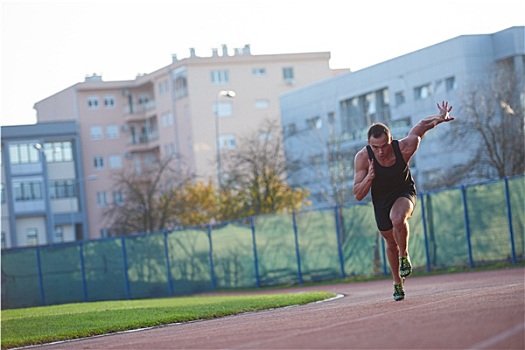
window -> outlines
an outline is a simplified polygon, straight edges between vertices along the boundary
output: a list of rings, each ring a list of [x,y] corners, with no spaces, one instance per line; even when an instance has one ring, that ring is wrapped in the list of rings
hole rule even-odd
[[[269,100],[265,99],[259,99],[255,101],[255,109],[268,109],[269,107]]]
[[[25,182],[17,182],[13,183],[13,188],[15,201],[26,201],[39,200],[43,199],[42,186],[41,182],[37,181],[27,181]]]
[[[104,160],[103,156],[96,156],[93,158],[94,164],[94,168],[97,169],[103,169],[104,167]]]
[[[73,159],[72,142],[68,141],[63,142],[53,142],[45,143],[44,147],[44,151],[46,155],[47,162],[59,162],[72,161]]]
[[[217,117],[225,117],[232,116],[233,112],[233,106],[232,102],[228,102],[224,101],[225,102],[216,102],[215,106],[215,110],[214,112]]]
[[[90,129],[90,135],[92,140],[98,140],[103,138],[103,134],[102,127],[100,126],[91,126]]]
[[[378,121],[388,123],[391,119],[388,89],[384,88],[365,94],[347,99],[340,102],[341,114],[341,123],[342,131],[347,134],[353,140],[361,139],[364,131],[368,129],[371,124]]]
[[[38,232],[36,228],[27,228],[26,233],[27,241],[27,245],[34,246],[38,245]]]
[[[9,151],[11,164],[33,163],[37,163],[39,160],[39,152],[34,146],[34,144],[10,144],[9,147]]]
[[[179,76],[175,78],[174,83],[174,92],[175,98],[179,98],[184,97],[188,95],[187,80],[188,79],[184,76]]]
[[[294,72],[293,67],[284,67],[283,70],[283,79],[288,82],[293,82],[294,80]]]
[[[100,237],[102,238],[106,238],[110,236],[110,229],[106,228],[104,228],[100,230]]]
[[[392,134],[395,138],[395,135],[400,135],[405,134],[410,130],[411,126],[411,117],[409,116],[405,116],[399,119],[393,120],[389,123],[390,130]],[[415,161],[415,157],[413,157],[410,162],[411,162],[411,167]]]
[[[186,67],[182,66],[181,67],[175,68],[172,72],[173,83],[174,95],[175,98],[179,98],[187,95],[187,72]]]
[[[375,114],[377,111],[376,98],[376,94],[374,93],[370,93],[364,96],[366,101],[365,103],[366,109],[366,113],[371,116],[375,115]]]
[[[219,148],[222,149],[235,149],[236,147],[236,140],[234,135],[220,135],[219,140]]]
[[[253,68],[252,71],[252,75],[258,77],[265,76],[266,74],[266,69],[264,68]]]
[[[6,244],[6,234],[3,230],[1,233],[1,249],[3,249],[7,247]]]
[[[176,153],[175,148],[175,144],[173,143],[166,143],[168,144],[164,144],[164,151],[165,155],[169,156],[170,155],[174,155]]]
[[[87,104],[89,109],[98,109],[99,105],[99,101],[98,96],[89,96],[87,100]]]
[[[147,105],[149,101],[149,99],[148,95],[144,94],[140,94],[138,98],[138,103],[140,106],[145,105]]]
[[[400,91],[395,93],[395,98],[396,106],[399,106],[405,103],[406,102],[406,98],[405,95],[403,91]]]
[[[62,242],[64,241],[63,228],[62,226],[55,226],[54,233],[54,242]]]
[[[420,100],[425,99],[431,96],[432,94],[430,83],[425,85],[414,88],[414,97],[416,100]]]
[[[286,134],[289,136],[295,135],[297,132],[297,128],[295,123],[290,123],[286,128]]]
[[[316,117],[309,118],[306,120],[308,129],[321,129],[322,125],[322,122],[320,117],[318,116],[314,116]]]
[[[154,153],[145,153],[144,156],[144,164],[148,164],[151,165],[156,163],[157,162],[157,158]]]
[[[113,125],[108,125],[106,128],[106,135],[108,139],[115,139],[119,137],[119,129],[118,125],[117,125],[111,124]]]
[[[115,106],[115,96],[113,95],[105,95],[104,98],[104,107],[107,108],[114,108]]]
[[[102,191],[100,191],[96,193],[97,199],[97,205],[103,207],[107,205],[106,192]]]
[[[123,204],[124,202],[124,197],[122,191],[118,190],[119,191],[113,191],[113,200],[114,204],[119,205]]]
[[[161,114],[161,122],[163,127],[169,126],[173,125],[174,122],[173,115],[174,114],[166,112]]]
[[[335,123],[336,117],[335,112],[329,112],[327,115],[328,122],[331,126],[332,125]]]
[[[213,70],[215,71],[211,71],[211,82],[214,84],[225,84],[229,82],[229,71],[227,70]]]
[[[1,188],[0,186],[1,192],[1,203],[5,203],[6,201],[5,192],[5,188],[4,183],[1,183]]]
[[[122,166],[122,159],[120,155],[110,155],[108,158],[109,167],[113,169],[120,169]]]
[[[457,85],[456,82],[455,77],[450,77],[445,80],[446,89],[447,93],[449,91],[455,90],[457,89]]]
[[[63,180],[56,180],[50,181],[50,198],[70,198],[76,196],[75,185],[75,180],[71,179],[65,179]]]
[[[159,82],[158,85],[159,96],[161,96],[169,92],[169,81],[167,80],[163,80]]]

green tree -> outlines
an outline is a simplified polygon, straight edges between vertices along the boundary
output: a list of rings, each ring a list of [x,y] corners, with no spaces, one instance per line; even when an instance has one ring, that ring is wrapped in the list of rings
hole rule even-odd
[[[172,208],[172,217],[175,218],[177,223],[183,226],[192,226],[223,222],[239,218],[244,217],[245,213],[244,209],[245,207],[243,191],[233,190],[229,188],[224,188],[220,189],[214,186],[211,180],[206,183],[201,181],[188,183],[181,187],[174,190],[175,205]]]

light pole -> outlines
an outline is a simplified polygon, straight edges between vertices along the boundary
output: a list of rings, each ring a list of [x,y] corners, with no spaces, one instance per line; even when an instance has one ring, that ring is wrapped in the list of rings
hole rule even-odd
[[[44,191],[45,206],[46,224],[47,237],[46,238],[46,243],[51,243],[55,240],[53,238],[55,230],[54,225],[54,221],[50,198],[48,181],[48,177],[47,158],[45,152],[44,146],[40,143],[35,143],[34,147],[42,156],[42,170],[44,185],[43,191]]]
[[[75,179],[73,183],[74,187],[73,188],[73,192],[70,197],[70,209],[71,223],[71,227],[73,235],[76,240],[76,230],[74,222],[74,221],[73,197],[77,199],[77,210],[75,211],[78,211],[79,205],[78,206],[79,200],[79,191],[77,191],[77,185],[86,181],[92,181],[97,179],[99,177],[96,175],[89,175],[83,178],[81,178]]]
[[[217,165],[218,187],[220,188],[222,187],[221,168],[220,141],[219,118],[219,107],[218,103],[219,101],[219,97],[226,97],[233,98],[237,95],[234,91],[230,90],[222,90],[217,93],[215,103],[215,111],[214,109],[215,114],[216,148]]]

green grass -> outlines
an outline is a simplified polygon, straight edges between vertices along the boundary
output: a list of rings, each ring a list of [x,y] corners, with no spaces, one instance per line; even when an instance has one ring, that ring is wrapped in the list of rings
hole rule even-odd
[[[321,292],[312,292],[308,293],[299,293],[229,296],[203,296],[124,301],[113,301],[67,304],[51,306],[6,310],[1,311],[1,345],[2,349],[47,343],[55,341],[80,338],[134,329],[157,326],[181,322],[215,318],[247,312],[282,307],[292,305],[299,305],[334,297],[335,293]]]
[[[7,310],[1,311],[1,345],[2,349],[47,343],[55,341],[79,338],[128,330],[196,320],[209,319],[247,312],[308,303],[332,297],[336,294],[326,292],[288,293],[277,294],[221,296],[200,296],[124,301],[116,301],[81,303]],[[420,276],[512,268],[521,268],[525,266],[525,262],[522,261],[516,264],[502,263],[489,264],[475,267],[455,267],[428,272],[424,270],[416,270],[412,275]],[[300,286],[320,286],[328,284],[363,282],[382,279],[390,279],[390,275],[377,275],[375,276],[357,276],[328,281],[304,283]],[[297,287],[299,284],[289,284],[272,287],[237,289],[232,291],[239,292],[246,292],[266,290],[278,290],[282,288]],[[232,292],[231,288],[222,292]]]

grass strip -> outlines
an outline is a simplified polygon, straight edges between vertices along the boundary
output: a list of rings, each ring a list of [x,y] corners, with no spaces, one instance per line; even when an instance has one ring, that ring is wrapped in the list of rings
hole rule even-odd
[[[112,301],[81,303],[7,310],[1,311],[1,345],[2,349],[47,343],[57,341],[81,338],[122,331],[190,321],[215,318],[247,312],[276,308],[293,305],[301,305],[334,297],[335,293],[323,292],[311,292],[307,293],[298,293],[228,296],[202,296],[121,301]]]

